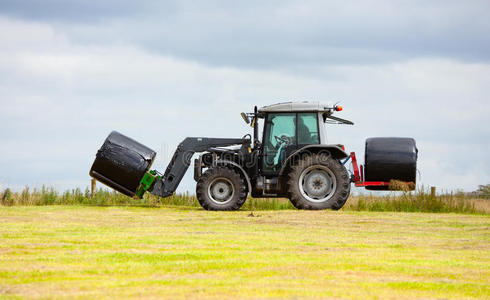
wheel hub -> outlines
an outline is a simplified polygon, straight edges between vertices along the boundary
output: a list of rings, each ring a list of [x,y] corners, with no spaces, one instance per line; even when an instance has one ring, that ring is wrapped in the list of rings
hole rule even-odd
[[[304,170],[301,175],[299,180],[299,184],[300,190],[303,196],[310,201],[315,202],[322,202],[327,200],[331,198],[335,192],[336,188],[336,183],[335,176],[331,170],[324,166],[320,166],[312,166]]]
[[[227,203],[227,202],[231,200],[234,194],[234,189],[232,183],[228,179],[224,178],[216,178],[216,179],[212,181],[209,187],[208,193],[211,200],[216,203],[221,204]]]
[[[320,197],[328,193],[331,189],[331,181],[329,177],[325,173],[321,171],[313,171],[305,176],[305,191],[311,196]]]

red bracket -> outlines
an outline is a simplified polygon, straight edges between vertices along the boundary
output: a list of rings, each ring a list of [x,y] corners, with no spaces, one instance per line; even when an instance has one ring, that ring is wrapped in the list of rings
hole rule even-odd
[[[354,174],[354,179],[355,185],[356,187],[377,186],[388,186],[390,182],[374,181],[368,182],[364,181],[364,169],[362,165],[358,165],[356,157],[355,152],[351,152],[350,155],[351,161],[352,159],[352,163]],[[360,170],[359,172],[359,168],[360,166]]]

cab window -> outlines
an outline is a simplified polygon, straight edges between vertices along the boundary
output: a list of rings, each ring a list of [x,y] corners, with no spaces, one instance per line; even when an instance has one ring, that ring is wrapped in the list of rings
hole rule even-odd
[[[298,140],[298,144],[302,145],[315,144],[320,144],[319,138],[319,134],[317,117],[317,113],[298,113],[297,132]]]

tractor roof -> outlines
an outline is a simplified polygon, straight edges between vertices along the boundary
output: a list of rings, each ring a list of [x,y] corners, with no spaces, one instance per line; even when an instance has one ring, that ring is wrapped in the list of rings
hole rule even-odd
[[[332,104],[328,103],[321,103],[317,101],[311,101],[313,102],[306,101],[301,102],[287,102],[274,104],[266,106],[259,108],[258,112],[262,113],[277,112],[323,112],[332,111],[334,108]]]

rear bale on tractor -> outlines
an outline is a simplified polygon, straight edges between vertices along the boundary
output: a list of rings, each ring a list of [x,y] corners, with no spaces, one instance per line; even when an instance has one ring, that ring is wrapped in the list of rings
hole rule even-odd
[[[365,165],[364,172],[366,181],[375,181],[390,182],[390,186],[367,186],[366,189],[373,190],[411,190],[415,189],[418,150],[414,139],[410,138],[380,137],[376,138],[370,138],[366,140],[365,149]],[[404,183],[402,187],[399,183]]]
[[[114,130],[106,139],[101,147],[96,154],[96,158],[92,166],[89,174],[94,178],[114,189],[128,196],[133,197],[136,193],[142,178],[151,166],[156,155],[155,151]]]

